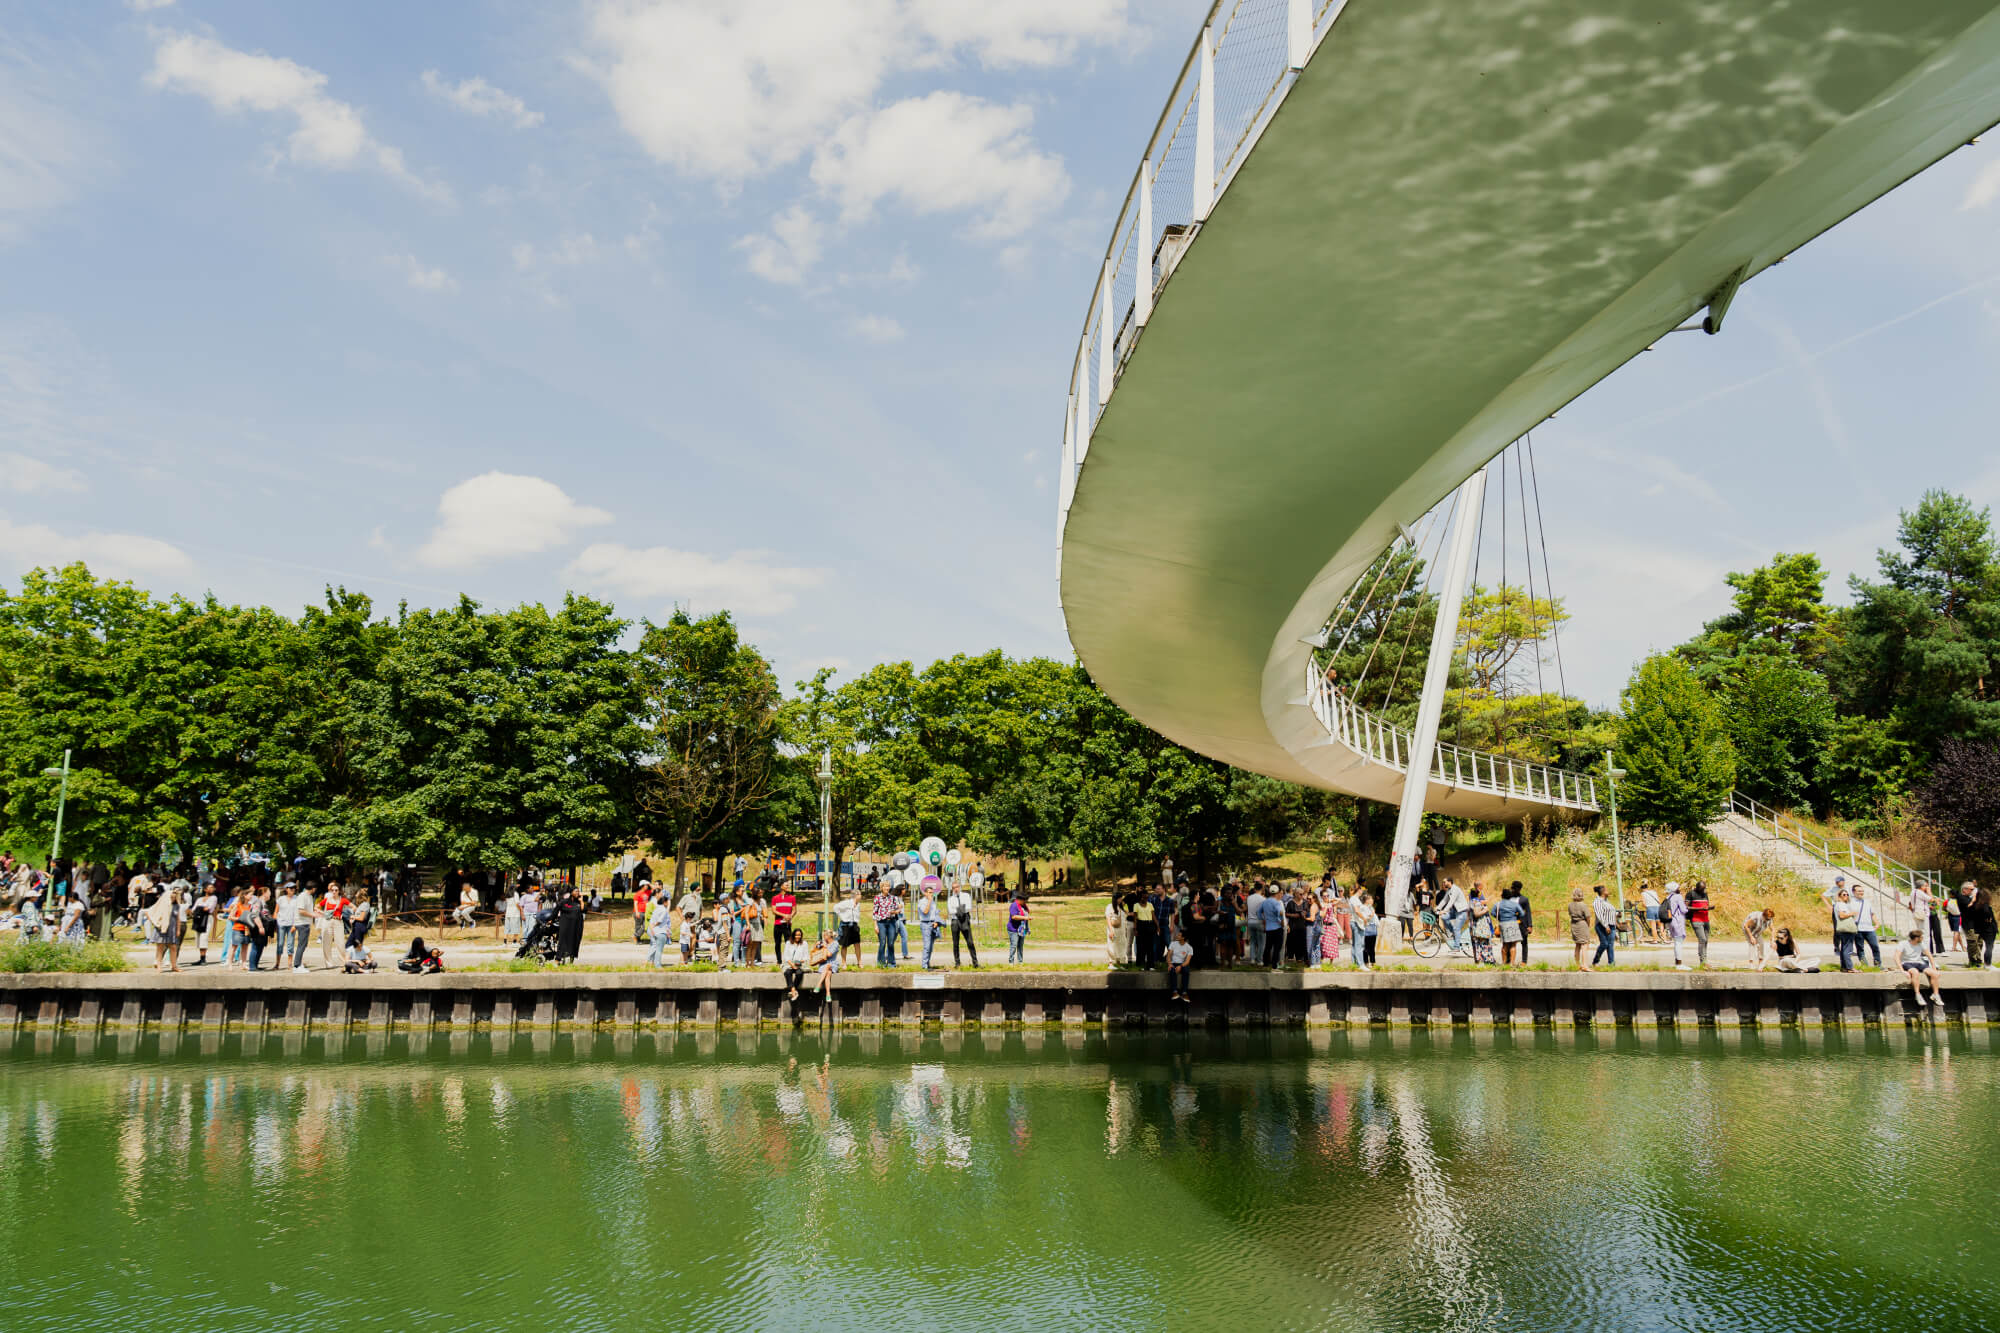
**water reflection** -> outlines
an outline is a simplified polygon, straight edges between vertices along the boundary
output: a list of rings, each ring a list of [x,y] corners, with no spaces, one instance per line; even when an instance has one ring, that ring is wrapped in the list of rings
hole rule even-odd
[[[1368,1033],[1126,1039],[1099,1033],[834,1037],[624,1034],[617,1040],[458,1037],[444,1042],[13,1043],[0,1062],[0,1227],[35,1236],[48,1258],[0,1296],[0,1328],[348,1327],[377,1320],[502,1328],[654,1326],[959,1324],[972,1309],[997,1326],[1564,1328],[1661,1325],[1713,1328],[1861,1327],[1869,1290],[1911,1319],[1956,1328],[2000,1291],[1983,1265],[1938,1269],[1939,1251],[1972,1256],[2000,1242],[1994,1210],[1964,1202],[1956,1181],[1989,1177],[2000,1161],[1988,1124],[2000,1083],[1988,1033],[1924,1038],[1622,1034],[1615,1039]],[[78,1272],[106,1274],[89,1300],[53,1304]],[[1796,1206],[1831,1181],[1838,1208]],[[261,1275],[282,1257],[284,1299]]]

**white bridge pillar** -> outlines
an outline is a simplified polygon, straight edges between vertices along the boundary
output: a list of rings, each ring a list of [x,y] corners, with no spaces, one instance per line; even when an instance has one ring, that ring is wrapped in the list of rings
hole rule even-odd
[[[1463,482],[1457,494],[1453,532],[1408,760],[1385,894],[1385,925],[1408,913],[1408,896],[1432,764],[1435,756],[1441,710],[1455,648],[1456,633],[1468,580],[1483,501],[1486,477],[1483,468]]]

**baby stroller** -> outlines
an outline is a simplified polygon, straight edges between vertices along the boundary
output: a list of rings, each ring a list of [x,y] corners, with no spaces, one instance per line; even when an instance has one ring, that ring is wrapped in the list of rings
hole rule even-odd
[[[516,954],[517,959],[535,958],[545,963],[554,964],[557,958],[557,933],[556,922],[557,908],[553,904],[537,913]]]

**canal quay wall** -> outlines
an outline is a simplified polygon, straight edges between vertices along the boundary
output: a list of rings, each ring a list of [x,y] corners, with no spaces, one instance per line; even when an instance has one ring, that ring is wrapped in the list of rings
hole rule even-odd
[[[1900,974],[1477,972],[1194,973],[1188,1004],[1173,1002],[1160,973],[990,971],[945,973],[841,973],[825,1010],[811,993],[794,1004],[773,973],[451,973],[434,976],[314,974],[265,978],[241,973],[0,974],[0,1033],[22,1030],[261,1031],[751,1028],[835,1024],[845,1028],[1115,1027],[1686,1028],[1864,1027],[1933,1024],[1980,1026],[2000,1021],[2000,971],[1946,975],[1943,1008],[1914,1004]]]

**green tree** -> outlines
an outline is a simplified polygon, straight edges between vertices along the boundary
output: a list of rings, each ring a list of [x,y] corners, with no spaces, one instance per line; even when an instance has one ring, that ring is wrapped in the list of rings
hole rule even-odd
[[[1908,746],[1913,770],[1923,772],[1946,737],[1977,740],[2000,739],[2000,693],[1995,684],[2000,665],[2000,563],[1996,558],[1988,511],[1974,508],[1965,498],[1933,490],[1901,518],[1898,550],[1879,552],[1880,582],[1850,581],[1855,603],[1842,618],[1843,633],[1828,662],[1828,675],[1841,713],[1889,723],[1889,733]]]
[[[1619,790],[1621,811],[1636,823],[1661,825],[1698,835],[1717,814],[1735,779],[1736,759],[1719,706],[1683,661],[1657,654],[1641,663],[1622,695],[1623,713],[1617,752],[1620,763],[1629,771]]]
[[[697,620],[678,609],[664,625],[648,625],[642,638],[639,670],[646,719],[645,768],[639,779],[640,830],[653,846],[674,851],[676,893],[686,886],[689,854],[766,802],[777,764],[780,733],[779,691],[770,667],[755,649],[743,643],[726,610]]]
[[[1787,657],[1760,654],[1749,657],[1722,699],[1726,727],[1737,757],[1736,785],[1755,799],[1781,808],[1807,804],[1819,790],[1818,778],[1824,752],[1832,736],[1835,709],[1824,678]]]

